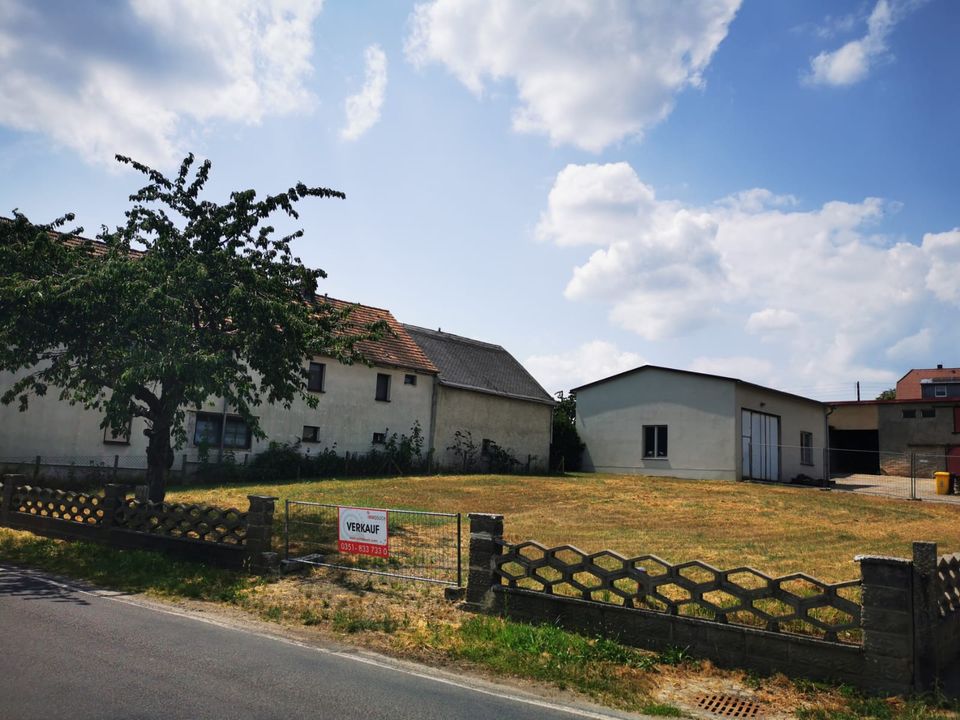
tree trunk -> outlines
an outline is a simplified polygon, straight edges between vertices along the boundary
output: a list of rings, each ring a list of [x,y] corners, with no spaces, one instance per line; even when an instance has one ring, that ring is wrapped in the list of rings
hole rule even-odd
[[[174,454],[171,445],[171,432],[169,424],[161,423],[154,421],[152,427],[145,431],[149,440],[147,450],[147,470],[146,477],[148,488],[148,499],[152,502],[160,502],[164,500],[167,474],[174,461]]]

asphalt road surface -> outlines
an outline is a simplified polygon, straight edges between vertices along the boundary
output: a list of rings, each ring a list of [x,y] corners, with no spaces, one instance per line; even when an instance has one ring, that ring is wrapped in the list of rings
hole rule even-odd
[[[215,719],[246,720],[303,718],[341,720],[465,719],[474,720],[609,718],[632,717],[587,706],[566,705],[531,694],[352,649],[309,645],[277,635],[268,626],[242,625],[114,593],[91,590],[40,573],[0,566],[0,716],[3,720],[110,719]]]

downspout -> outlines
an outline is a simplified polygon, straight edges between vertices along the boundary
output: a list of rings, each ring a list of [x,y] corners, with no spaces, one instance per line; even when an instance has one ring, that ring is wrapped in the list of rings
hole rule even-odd
[[[835,406],[828,406],[824,416],[825,433],[824,440],[824,447],[823,470],[824,473],[823,486],[824,490],[829,487],[830,475],[829,420],[830,415],[835,411]]]
[[[435,435],[437,430],[436,425],[439,397],[439,376],[435,373],[432,377],[432,392],[430,416],[428,434],[428,457],[433,457],[433,463],[436,465],[437,460],[434,453],[436,445],[436,439]]]

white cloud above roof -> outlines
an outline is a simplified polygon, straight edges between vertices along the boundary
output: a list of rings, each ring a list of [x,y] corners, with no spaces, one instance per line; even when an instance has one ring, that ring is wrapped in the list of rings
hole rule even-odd
[[[267,116],[310,109],[316,100],[303,83],[312,71],[312,25],[321,10],[322,1],[238,0],[228,3],[140,0],[114,4],[80,3],[42,14],[32,3],[7,0],[0,11],[0,124],[19,130],[41,133],[91,162],[111,164],[114,153],[126,154],[146,162],[163,166],[180,160],[191,137],[213,120],[255,125]]]
[[[758,340],[771,343],[770,355],[787,358],[778,371],[794,370],[793,377],[808,376],[811,382],[828,376],[872,378],[871,362],[925,326],[948,327],[960,306],[960,292],[950,278],[960,277],[960,230],[925,235],[920,244],[891,239],[875,232],[892,205],[874,197],[857,202],[832,201],[807,211],[775,202],[757,203],[756,198],[777,198],[774,194],[752,192],[750,203],[732,203],[727,199],[703,208],[657,198],[628,165],[622,164],[568,166],[557,175],[535,233],[539,239],[561,245],[598,245],[573,272],[564,292],[568,300],[606,303],[612,323],[653,342],[686,337],[709,326],[739,329],[741,343]],[[728,351],[738,345],[735,333],[723,341]],[[743,353],[729,355],[734,368]],[[752,374],[762,377],[764,368],[752,367]]]
[[[436,0],[417,5],[411,17],[411,31],[406,44],[407,57],[418,67],[439,62],[476,95],[482,95],[490,82],[513,81],[519,101],[513,112],[514,130],[547,135],[554,145],[567,144],[595,152],[626,138],[637,138],[672,112],[676,95],[687,87],[702,87],[704,73],[739,8],[740,0],[674,0],[662,3],[638,3],[621,0],[606,2],[560,2],[556,0]]]
[[[526,358],[524,366],[552,395],[561,390],[565,392],[574,387],[643,365],[645,361],[641,355],[633,352],[621,350],[611,342],[596,340],[582,344],[571,351],[554,354],[533,355]]]
[[[348,97],[345,101],[346,124],[341,132],[341,137],[346,140],[356,140],[379,121],[387,87],[387,57],[379,45],[371,45],[365,49],[365,81],[359,92]]]

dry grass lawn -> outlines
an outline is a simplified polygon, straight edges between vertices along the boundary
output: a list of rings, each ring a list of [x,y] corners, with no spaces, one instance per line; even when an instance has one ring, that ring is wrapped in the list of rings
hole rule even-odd
[[[452,512],[487,512],[504,514],[506,539],[513,541],[532,539],[548,545],[571,544],[589,553],[608,548],[626,555],[655,554],[673,563],[699,559],[725,569],[746,564],[769,574],[803,572],[834,582],[858,577],[854,556],[860,554],[909,556],[912,540],[937,541],[941,553],[960,551],[960,506],[880,498],[811,488],[629,476],[584,474],[564,477],[477,476],[442,476],[310,481],[279,484],[173,488],[167,498],[171,501],[199,502],[245,509],[247,494],[271,494],[281,498],[342,504]]]

